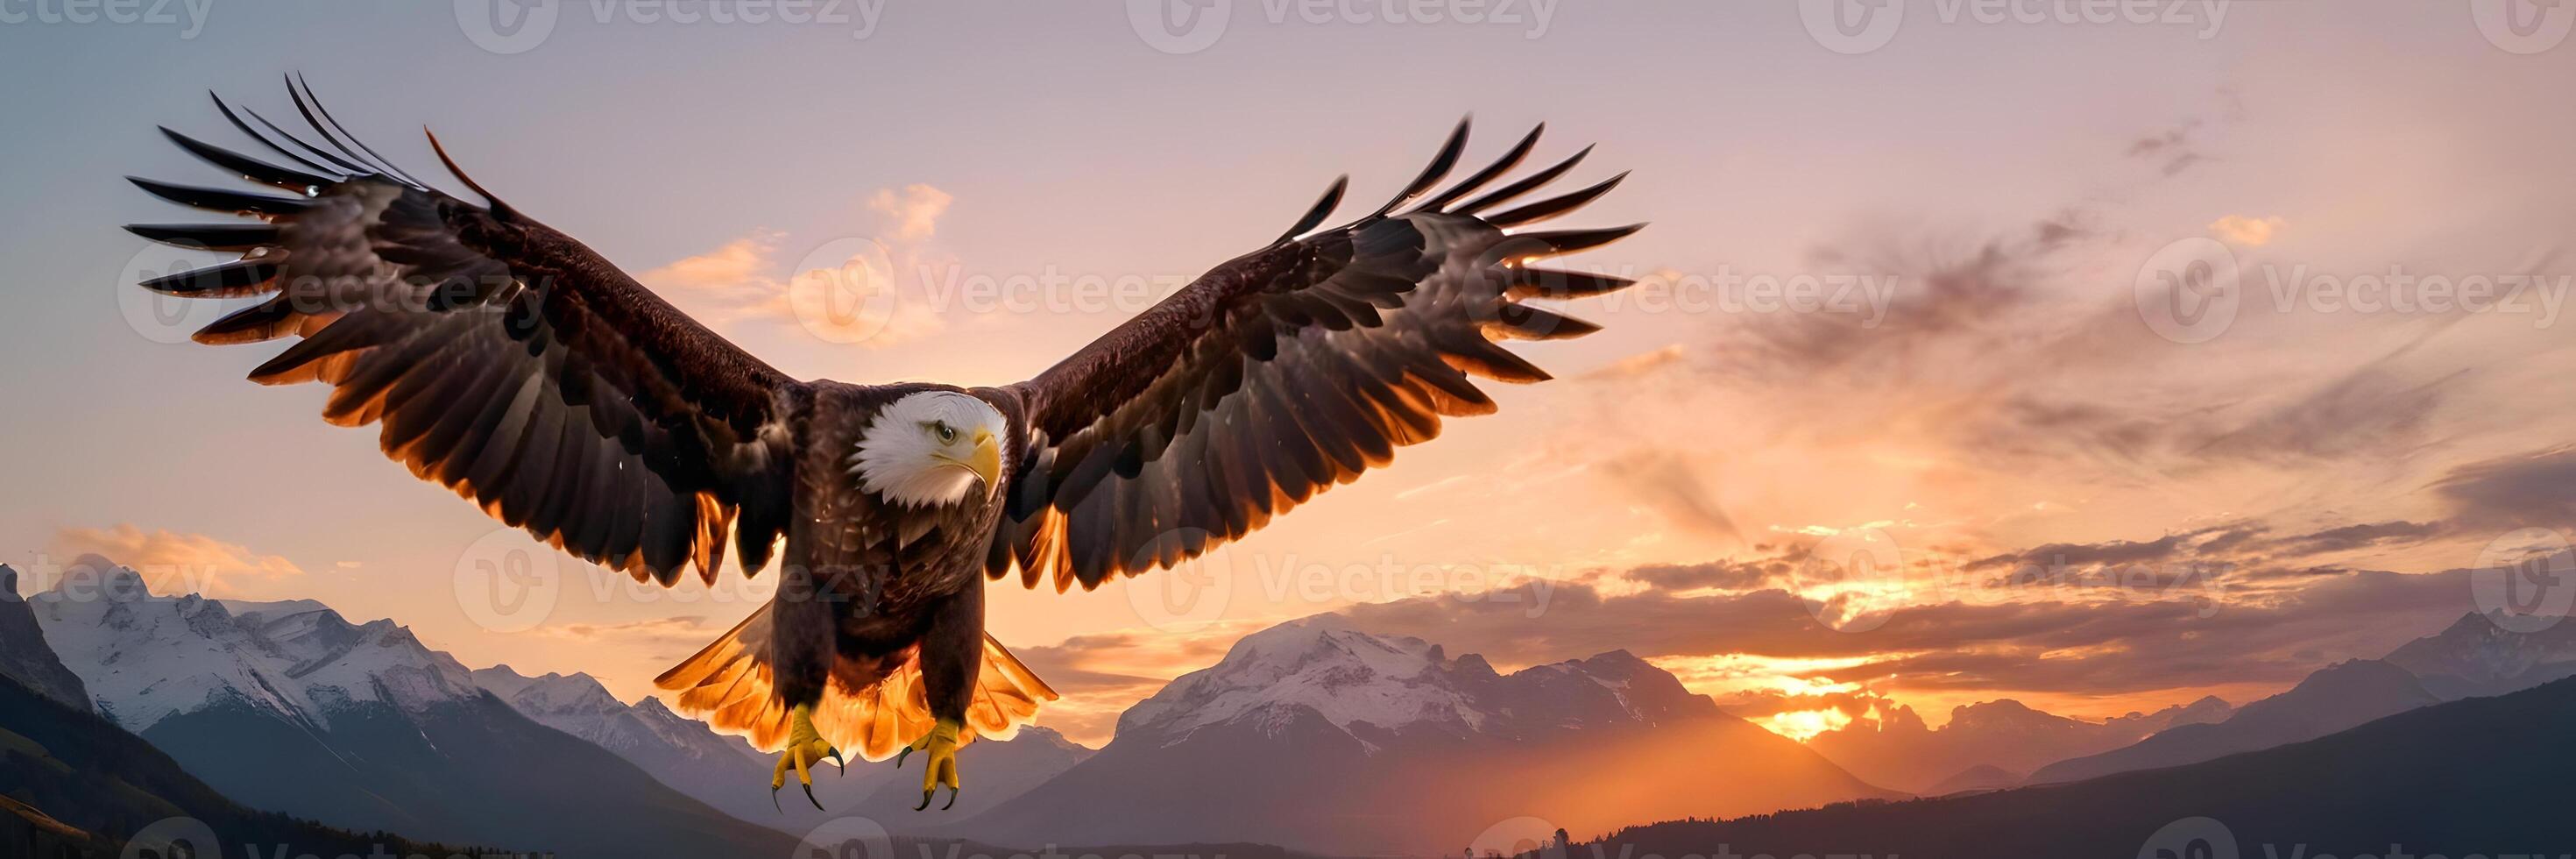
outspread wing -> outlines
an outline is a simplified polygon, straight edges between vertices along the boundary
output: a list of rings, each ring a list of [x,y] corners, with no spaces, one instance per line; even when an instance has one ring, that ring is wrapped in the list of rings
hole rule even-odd
[[[215,102],[229,120],[292,167],[251,158],[163,129],[181,148],[247,180],[288,190],[285,196],[131,180],[146,191],[176,203],[257,218],[255,223],[128,226],[156,242],[241,253],[238,261],[146,281],[146,289],[189,298],[266,297],[195,332],[199,343],[224,344],[302,337],[249,376],[268,385],[321,380],[333,388],[323,416],[339,426],[379,425],[382,450],[420,477],[452,488],[491,515],[582,558],[669,585],[689,563],[712,581],[731,530],[745,571],[758,570],[788,518],[787,455],[775,405],[798,385],[684,315],[581,244],[514,211],[457,173],[489,206],[472,205],[412,179],[348,135],[296,80],[288,86],[315,142],[293,134],[257,114]]]
[[[1527,157],[1540,135],[1535,129],[1493,164],[1400,214],[1397,208],[1435,188],[1460,158],[1469,128],[1463,121],[1428,168],[1392,201],[1353,223],[1309,234],[1337,206],[1347,181],[1338,181],[1297,224],[1273,244],[1220,266],[1016,390],[1028,405],[1029,437],[986,568],[997,579],[1016,567],[1025,584],[1094,587],[1109,577],[1169,566],[1242,536],[1324,490],[1391,461],[1395,449],[1435,438],[1444,417],[1485,414],[1496,408],[1470,377],[1533,383],[1549,375],[1497,345],[1495,339],[1553,339],[1586,335],[1598,327],[1519,301],[1590,296],[1629,286],[1628,279],[1529,268],[1529,262],[1613,242],[1643,226],[1567,231],[1519,231],[1597,200],[1625,176],[1505,211],[1487,213],[1564,175],[1591,150],[1489,192],[1484,189]]]

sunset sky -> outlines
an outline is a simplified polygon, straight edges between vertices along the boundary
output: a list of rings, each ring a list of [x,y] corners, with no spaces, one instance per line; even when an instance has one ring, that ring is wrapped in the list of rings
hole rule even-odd
[[[2576,518],[2576,391],[2565,302],[2576,274],[2576,171],[2568,170],[2576,50],[2492,37],[2460,2],[2219,2],[2224,17],[2148,23],[1945,19],[1949,4],[1909,3],[1900,29],[1875,48],[1815,35],[1793,3],[1516,3],[1522,22],[1311,20],[1246,0],[1204,49],[1146,38],[1119,4],[852,4],[850,22],[676,24],[569,2],[542,41],[487,51],[451,4],[215,3],[193,22],[0,25],[8,66],[46,71],[1,95],[0,235],[12,305],[1,317],[0,560],[36,574],[90,551],[227,599],[319,598],[354,619],[391,617],[471,665],[593,674],[627,698],[766,599],[770,577],[660,592],[552,555],[378,455],[373,435],[321,423],[321,387],[259,388],[241,377],[279,346],[196,347],[130,284],[174,259],[114,227],[199,217],[133,191],[123,174],[217,185],[223,177],[162,141],[155,124],[247,149],[205,99],[209,87],[278,119],[292,111],[277,76],[301,70],[342,121],[399,164],[431,173],[424,123],[486,188],[591,246],[755,354],[797,377],[1001,383],[1029,377],[1203,270],[1269,240],[1342,172],[1362,212],[1410,178],[1461,114],[1475,115],[1474,162],[1545,120],[1541,160],[1600,144],[1574,181],[1636,173],[1573,224],[1654,226],[1568,264],[1644,280],[1634,291],[1567,307],[1608,330],[1583,340],[1513,346],[1560,381],[1492,390],[1502,413],[1463,422],[1197,567],[1068,595],[994,587],[989,627],[1067,695],[1040,720],[1096,745],[1124,707],[1268,623],[1332,609],[1513,668],[1626,647],[1747,717],[1800,737],[1887,700],[1940,721],[1954,705],[2003,697],[2095,719],[2215,694],[2243,704],[2336,660],[2380,654],[2480,606],[2468,568],[2556,540]],[[791,289],[855,249],[885,276],[895,309],[859,343],[800,322]],[[2210,261],[2232,311],[2176,317],[2167,279]],[[534,608],[493,603],[489,570],[527,560],[559,577]],[[1816,557],[1884,561],[1861,578],[1818,574]]]

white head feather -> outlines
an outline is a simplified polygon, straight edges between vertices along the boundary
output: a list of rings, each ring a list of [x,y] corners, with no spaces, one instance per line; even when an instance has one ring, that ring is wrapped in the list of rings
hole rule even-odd
[[[848,471],[858,477],[860,488],[899,504],[918,507],[954,503],[966,499],[971,491],[979,488],[989,495],[993,488],[977,469],[979,447],[990,445],[995,451],[986,454],[998,469],[1000,447],[1008,436],[1002,413],[970,394],[947,391],[927,391],[904,396],[883,408],[862,431]]]

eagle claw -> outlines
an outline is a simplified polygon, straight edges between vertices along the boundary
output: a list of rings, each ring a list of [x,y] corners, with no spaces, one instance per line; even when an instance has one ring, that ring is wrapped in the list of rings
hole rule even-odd
[[[800,705],[791,709],[791,722],[788,740],[773,771],[772,796],[774,809],[778,807],[777,792],[784,787],[787,773],[793,769],[803,793],[817,810],[824,810],[813,794],[810,767],[831,759],[846,775],[846,764],[837,748],[820,738],[810,722],[810,706]]]
[[[938,787],[944,784],[952,791],[942,811],[952,808],[961,789],[956,758],[962,727],[956,720],[942,718],[937,721],[930,732],[904,749],[895,760],[899,769],[912,751],[922,751],[926,757],[922,788],[923,798],[915,811],[926,810]]]

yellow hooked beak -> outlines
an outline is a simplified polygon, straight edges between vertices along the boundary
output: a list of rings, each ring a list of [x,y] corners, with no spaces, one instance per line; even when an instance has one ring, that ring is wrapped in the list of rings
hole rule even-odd
[[[975,437],[975,448],[967,461],[962,463],[978,476],[988,490],[997,485],[1001,460],[998,440],[988,431],[978,430]]]

